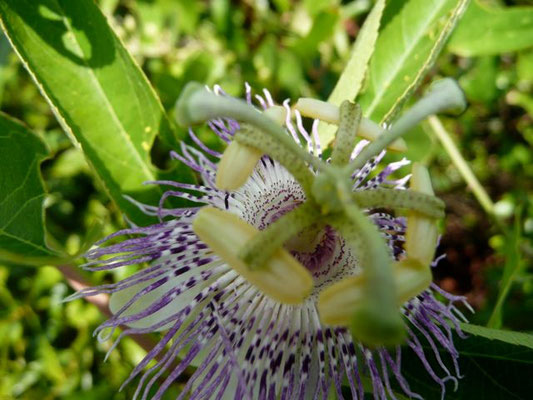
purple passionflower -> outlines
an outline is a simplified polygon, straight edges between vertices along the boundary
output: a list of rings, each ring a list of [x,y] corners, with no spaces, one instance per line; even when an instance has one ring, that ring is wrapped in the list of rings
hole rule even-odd
[[[459,376],[458,353],[453,343],[452,332],[462,335],[458,322],[466,320],[455,304],[466,303],[464,298],[447,293],[434,284],[405,301],[400,308],[407,323],[406,350],[399,347],[368,346],[355,339],[347,327],[325,324],[317,306],[321,293],[346,278],[362,274],[358,254],[332,226],[325,224],[304,249],[295,244],[285,248],[312,276],[312,288],[301,302],[294,304],[277,301],[240,274],[199,237],[193,225],[200,210],[206,206],[227,212],[260,231],[306,201],[306,194],[299,182],[275,159],[263,154],[245,183],[236,190],[219,190],[215,180],[221,154],[209,148],[189,128],[189,134],[195,145],[181,144],[180,154],[172,151],[171,156],[199,175],[202,183],[197,185],[168,181],[149,182],[171,188],[162,197],[159,206],[135,203],[148,215],[159,217],[159,223],[146,227],[134,227],[120,231],[103,240],[85,256],[90,261],[83,267],[94,272],[147,263],[146,267],[120,282],[87,289],[75,294],[74,298],[111,293],[110,306],[113,316],[96,329],[100,341],[108,340],[118,326],[127,326],[112,346],[111,352],[123,336],[160,332],[162,337],[159,342],[134,369],[124,385],[140,376],[134,398],[147,398],[154,388],[153,399],[159,399],[170,385],[190,366],[196,367],[178,399],[292,399],[327,398],[330,392],[343,399],[342,386],[348,387],[353,399],[364,399],[362,376],[370,377],[374,397],[378,399],[394,398],[393,384],[411,398],[422,398],[412,391],[401,370],[401,351],[411,351],[420,359],[430,378],[444,390],[447,380],[456,383]],[[383,166],[384,149],[351,173],[351,190],[356,193],[382,188],[405,190],[410,176],[393,180],[390,175],[410,162],[406,159]],[[394,262],[405,258],[406,218],[370,208],[364,211],[384,238]],[[304,126],[301,113],[286,101],[282,105],[285,111],[282,122],[288,136],[311,155],[324,161],[321,143],[317,132],[318,120],[313,120],[310,133]],[[229,145],[242,124],[230,118],[216,118],[207,122],[213,133]],[[263,110],[278,109],[268,91],[253,96],[247,84],[246,102]],[[197,207],[173,209],[164,206],[167,197],[176,197],[198,203]],[[349,158],[354,161],[370,142],[362,139],[350,150]],[[225,229],[212,224],[213,233],[224,235]],[[105,242],[122,236],[122,242],[105,246]],[[217,85],[213,91],[220,96],[227,96]]]

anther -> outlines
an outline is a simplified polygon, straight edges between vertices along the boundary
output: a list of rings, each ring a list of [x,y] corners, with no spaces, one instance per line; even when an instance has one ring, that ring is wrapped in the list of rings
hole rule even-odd
[[[263,154],[260,150],[256,148],[237,141],[233,140],[226,149],[218,165],[216,180],[215,184],[219,190],[231,191],[239,189],[248,179],[252,174],[255,167],[260,160]],[[286,116],[286,112],[285,108],[278,106],[272,106],[263,113],[280,125],[284,124]]]
[[[243,245],[257,235],[259,231],[235,215],[212,207],[204,207],[198,213],[193,223],[193,228],[198,237],[210,247],[212,251],[228,264],[231,268],[266,295],[281,303],[290,304],[298,304],[303,302],[312,291],[313,281],[311,274],[283,248],[277,249],[261,268],[251,270],[238,255]]]
[[[251,175],[255,167],[262,157],[262,152],[256,148],[240,143],[237,141],[232,141],[225,150],[221,159],[218,165],[215,184],[218,189],[226,191],[231,191],[239,189],[248,179]]]
[[[336,105],[323,101],[310,98],[299,98],[294,107],[297,110],[304,116],[312,118],[315,118],[328,123],[338,125],[340,120],[340,109]],[[363,117],[360,122],[360,123],[357,135],[364,139],[371,141],[375,140],[386,131],[377,124],[371,120]],[[389,145],[388,150],[399,152],[404,152],[407,150],[407,146],[404,140],[400,138]]]
[[[365,303],[365,279],[363,274],[346,278],[334,284],[323,290],[320,294],[318,302],[318,309],[321,321],[325,324],[336,326],[350,326],[354,315]],[[393,266],[393,272],[394,280],[397,291],[397,301],[398,309],[407,301],[411,299],[429,287],[432,280],[431,270],[416,260],[406,259],[395,263]]]
[[[412,210],[408,214],[405,250],[409,259],[413,259],[421,263],[422,265],[429,266],[433,259],[438,237],[438,232],[436,219]],[[412,176],[410,182],[410,190],[430,195],[434,195],[429,174],[427,168],[419,163],[414,163],[412,169]]]

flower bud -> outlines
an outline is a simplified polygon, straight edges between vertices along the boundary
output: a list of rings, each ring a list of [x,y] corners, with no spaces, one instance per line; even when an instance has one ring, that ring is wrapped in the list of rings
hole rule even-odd
[[[260,232],[258,230],[235,215],[212,207],[204,207],[198,213],[193,223],[193,228],[196,234],[223,260],[240,275],[266,295],[282,303],[289,304],[297,304],[303,302],[312,291],[313,281],[311,274],[283,248],[277,249],[263,267],[252,270],[237,256],[242,246]]]

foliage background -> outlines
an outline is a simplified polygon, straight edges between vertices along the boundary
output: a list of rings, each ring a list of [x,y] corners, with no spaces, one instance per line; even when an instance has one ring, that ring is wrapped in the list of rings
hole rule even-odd
[[[533,333],[533,278],[531,267],[533,228],[533,122],[533,30],[517,31],[517,21],[509,17],[495,36],[487,37],[485,47],[467,42],[473,25],[483,25],[484,19],[470,10],[425,81],[430,81],[438,76],[452,76],[460,82],[471,105],[458,119],[442,119],[459,148],[494,203],[494,215],[490,217],[468,189],[452,162],[426,124],[408,135],[409,158],[429,163],[436,192],[448,205],[439,252],[446,255],[434,274],[439,284],[448,291],[465,295],[476,311],[470,318],[473,323],[486,326],[499,296],[504,268],[512,275],[501,319],[493,326]],[[153,84],[169,114],[184,84],[191,80],[221,85],[229,94],[241,95],[246,81],[257,89],[267,87],[277,100],[307,96],[327,99],[350,55],[350,48],[373,2],[366,0],[345,1],[331,0],[209,0],[99,0],[98,5]],[[126,339],[104,364],[103,359],[109,344],[98,344],[91,332],[105,318],[95,306],[84,301],[61,302],[72,291],[58,268],[0,264],[0,399],[60,399],[130,398],[133,386],[118,394],[117,389],[144,353],[134,341]],[[25,122],[30,129],[42,135],[52,152],[41,168],[49,195],[46,201],[47,228],[58,245],[74,255],[88,240],[87,233],[102,222],[100,237],[124,226],[121,215],[100,188],[79,150],[75,149],[58,124],[47,105],[4,37],[0,37],[0,110]],[[158,142],[151,153],[156,166],[168,167],[168,148]],[[389,1],[382,19],[383,30],[407,1]],[[503,14],[505,7],[528,6],[531,2],[490,0],[482,2]],[[91,274],[92,283],[120,279],[119,272]],[[510,32],[530,39],[518,46]],[[506,237],[493,218],[513,234]],[[180,389],[177,384],[167,396],[173,399]],[[216,146],[206,130],[200,137]],[[468,385],[468,377],[461,383]]]

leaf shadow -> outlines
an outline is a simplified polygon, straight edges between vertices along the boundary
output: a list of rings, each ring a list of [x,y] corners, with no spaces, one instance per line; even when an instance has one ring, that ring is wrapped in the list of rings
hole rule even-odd
[[[28,35],[37,35],[61,56],[81,66],[93,69],[100,68],[112,63],[116,55],[115,41],[110,31],[106,20],[97,8],[88,6],[86,2],[82,2],[67,0],[17,0],[15,2],[7,1],[5,6],[13,8],[14,13],[23,20],[28,30]]]

